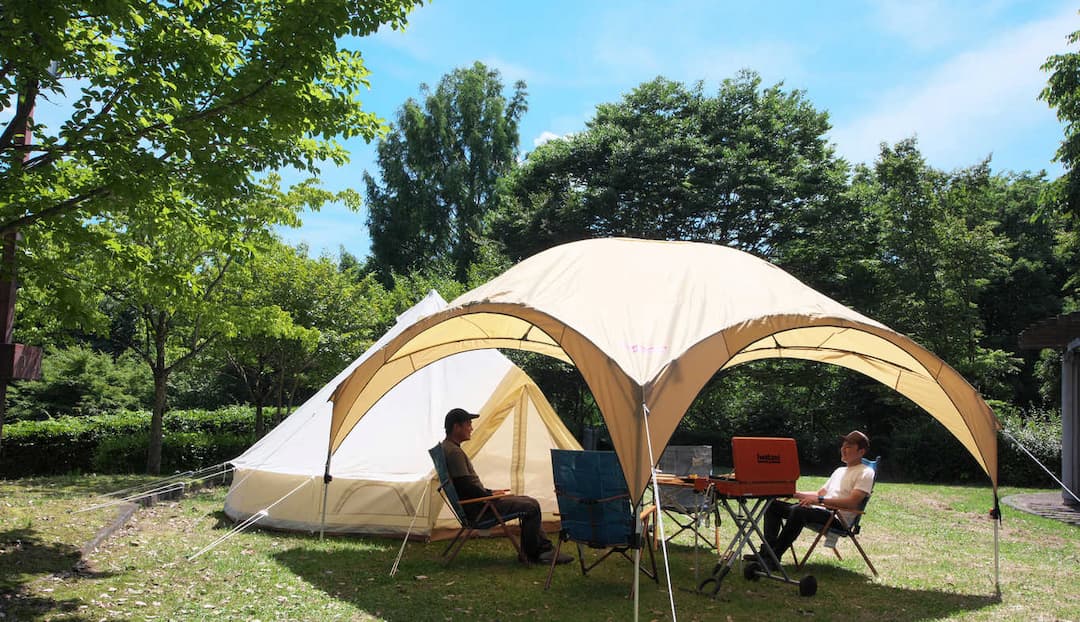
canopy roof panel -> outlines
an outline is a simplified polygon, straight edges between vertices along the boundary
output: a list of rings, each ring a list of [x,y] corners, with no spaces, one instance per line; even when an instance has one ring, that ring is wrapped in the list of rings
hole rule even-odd
[[[909,339],[811,289],[774,265],[741,251],[709,244],[598,238],[555,247],[517,264],[500,276],[452,301],[447,309],[423,319],[401,333],[356,370],[335,392],[330,452],[337,450],[341,440],[379,397],[414,371],[449,354],[481,348],[513,348],[544,353],[573,363],[582,374],[601,409],[632,491],[640,494],[647,482],[650,468],[698,392],[717,370],[764,358],[797,358],[839,365],[864,373],[904,394],[944,424],[972,454],[997,486],[996,418],[977,392],[944,362]]]

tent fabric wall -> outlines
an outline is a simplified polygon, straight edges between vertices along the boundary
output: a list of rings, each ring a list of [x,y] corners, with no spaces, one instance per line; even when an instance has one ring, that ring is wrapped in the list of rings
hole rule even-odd
[[[501,354],[491,350],[466,352],[431,365],[406,378],[384,396],[340,445],[331,462],[332,481],[327,490],[326,531],[394,535],[404,534],[417,514],[413,533],[424,536],[456,524],[432,484],[434,473],[427,450],[444,437],[443,418],[448,409],[459,406],[478,413],[473,440],[463,444],[486,485],[537,497],[548,520],[556,512],[549,452],[551,448],[580,448],[531,379]],[[447,304],[434,292],[400,317],[394,329],[249,450],[232,461],[236,470],[225,503],[226,514],[239,521],[270,507],[258,524],[265,527],[312,531],[320,529],[322,517],[323,482],[332,409],[328,399],[333,389],[380,347],[418,319],[444,308]]]
[[[866,374],[913,400],[955,435],[997,486],[997,419],[975,389],[943,361],[908,338],[810,288],[772,264],[741,251],[709,244],[618,239],[594,239],[557,246],[515,265],[500,276],[454,300],[449,308],[415,322],[358,368],[336,389],[328,446],[334,451],[379,396],[419,369],[446,356],[482,348],[513,348],[543,353],[573,363],[583,375],[603,415],[632,492],[640,495],[649,479],[649,445],[657,458],[694,397],[717,371],[764,358],[797,358],[838,365]]]

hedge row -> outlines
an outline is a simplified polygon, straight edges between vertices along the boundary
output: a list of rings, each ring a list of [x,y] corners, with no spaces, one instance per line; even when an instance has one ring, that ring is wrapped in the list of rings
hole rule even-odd
[[[43,421],[23,421],[5,426],[0,455],[0,476],[5,478],[77,472],[134,473],[145,472],[150,414],[146,412],[125,412],[85,417],[66,417]],[[162,473],[185,471],[221,463],[239,455],[254,442],[254,410],[249,407],[229,407],[213,411],[200,410],[174,411],[165,415],[162,455]],[[890,437],[875,437],[873,453],[883,455],[883,474],[892,479],[909,481],[982,483],[987,479],[967,452],[937,421],[923,416]],[[1061,422],[1059,413],[1035,412],[1024,415],[1002,412],[1002,425],[1056,475],[1061,471]],[[999,435],[999,479],[1003,486],[1055,486],[1053,480],[1009,439]],[[719,464],[730,464],[724,439],[676,435],[675,444],[712,444]],[[798,437],[802,458],[810,465],[815,464],[814,445],[821,445],[826,455],[835,455],[835,435],[829,435],[828,442]],[[832,458],[822,464],[836,464]]]
[[[933,418],[922,415],[913,417],[901,428],[886,434],[871,428],[871,457],[882,457],[880,476],[887,481],[904,481],[985,485],[989,480],[976,461],[952,434]],[[1001,404],[995,404],[1002,426],[1056,476],[1061,474],[1061,443],[1062,433],[1060,413],[1055,411],[1012,412]],[[737,435],[781,435],[796,438],[803,473],[828,474],[839,463],[839,441],[834,430],[799,428],[792,427],[775,433],[772,428],[739,431]],[[1041,467],[1004,434],[998,434],[998,465],[999,483],[1003,486],[1055,488],[1056,483]],[[731,466],[730,435],[723,433],[678,431],[672,437],[672,445],[712,445],[715,464],[725,469]]]
[[[147,458],[150,412],[121,412],[113,414],[82,417],[64,417],[43,421],[23,421],[5,426],[0,453],[0,476],[8,478],[78,472],[119,473],[144,472]],[[163,419],[162,473],[184,471],[222,463],[240,454],[254,442],[254,409],[247,407],[229,407],[213,411],[199,410],[171,411]]]

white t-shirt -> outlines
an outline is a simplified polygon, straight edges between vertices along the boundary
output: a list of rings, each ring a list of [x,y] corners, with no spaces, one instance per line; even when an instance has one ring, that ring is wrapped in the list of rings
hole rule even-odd
[[[843,496],[847,496],[854,490],[858,490],[868,495],[872,492],[875,474],[874,470],[864,464],[860,463],[852,467],[843,466],[834,471],[824,486],[826,498]],[[856,515],[855,513],[840,511],[844,519],[849,525]]]

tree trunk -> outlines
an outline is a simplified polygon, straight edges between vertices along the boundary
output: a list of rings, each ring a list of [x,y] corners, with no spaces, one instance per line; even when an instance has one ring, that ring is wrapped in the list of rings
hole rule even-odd
[[[266,434],[266,428],[264,414],[264,400],[260,392],[255,404],[255,431],[257,439],[261,439]]]
[[[282,410],[283,410],[283,398],[285,379],[284,365],[282,365],[279,371],[276,392],[276,402],[275,425],[280,424],[284,418]]]
[[[8,385],[8,380],[0,380],[0,456],[2,456],[3,440],[3,428],[6,416],[6,397]]]
[[[152,475],[159,475],[161,471],[163,432],[163,418],[166,408],[166,394],[168,375],[167,371],[154,369],[154,402],[149,436],[147,466],[147,472]]]

